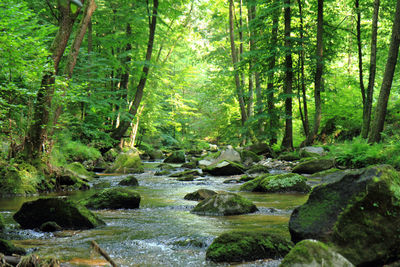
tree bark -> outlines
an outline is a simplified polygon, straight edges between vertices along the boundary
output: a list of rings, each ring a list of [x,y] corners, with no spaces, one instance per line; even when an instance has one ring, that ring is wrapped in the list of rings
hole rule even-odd
[[[377,39],[378,21],[380,2],[380,0],[374,0],[374,9],[372,27],[371,44],[370,63],[369,74],[369,78],[366,96],[365,110],[363,113],[363,123],[361,135],[364,139],[368,138],[368,134],[370,129],[371,120],[372,106],[374,86],[376,73],[376,67],[377,45]]]
[[[318,0],[318,4],[317,27],[317,38],[316,61],[315,85],[314,100],[315,98],[315,111],[313,132],[309,135],[308,144],[312,144],[317,136],[320,124],[322,111],[321,104],[321,95],[320,95],[322,88],[323,64],[323,0]]]
[[[375,112],[375,116],[372,127],[370,136],[368,140],[369,143],[379,142],[381,139],[381,132],[383,131],[385,118],[386,117],[387,107],[389,97],[396,65],[399,51],[400,39],[400,0],[397,0],[396,11],[392,31],[390,46],[384,74],[378,101]]]
[[[363,111],[364,113],[366,111],[365,107],[366,103],[366,99],[365,88],[363,78],[363,69],[362,50],[361,29],[361,13],[359,5],[359,0],[355,0],[355,7],[357,15],[356,24],[357,39],[358,55],[359,75],[359,80],[361,93],[362,97]]]
[[[292,111],[292,96],[291,98],[292,90],[293,76],[292,63],[291,40],[290,41],[291,27],[291,11],[290,4],[291,6],[290,0],[285,0],[284,16],[285,18],[285,54],[286,52],[285,61],[285,70],[286,74],[284,87],[285,101],[285,132],[284,137],[282,141],[282,146],[284,150],[293,150],[293,134]]]
[[[157,22],[158,10],[158,4],[159,4],[158,0],[153,0],[153,8],[151,20],[149,24],[149,39],[148,41],[146,55],[141,77],[134,97],[133,103],[129,109],[129,114],[134,117],[136,115],[137,111],[142,99],[144,90],[149,72],[150,68],[150,64],[154,42],[156,26]],[[129,127],[131,121],[124,117],[121,121],[119,126],[111,133],[111,137],[116,141],[118,141],[122,138]]]

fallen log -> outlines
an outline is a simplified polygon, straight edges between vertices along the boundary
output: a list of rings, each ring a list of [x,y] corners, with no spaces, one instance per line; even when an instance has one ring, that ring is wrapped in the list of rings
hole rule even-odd
[[[96,241],[92,240],[91,243],[92,247],[101,255],[114,267],[116,267],[118,266],[104,250],[98,245]]]

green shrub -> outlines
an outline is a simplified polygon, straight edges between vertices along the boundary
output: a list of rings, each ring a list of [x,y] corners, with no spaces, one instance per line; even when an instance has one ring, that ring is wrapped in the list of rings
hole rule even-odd
[[[88,160],[94,160],[92,161],[98,160],[101,156],[101,154],[96,148],[90,147],[79,142],[74,141],[70,141],[60,148],[61,150],[64,154],[67,160],[67,161],[72,162],[77,161],[82,162]]]

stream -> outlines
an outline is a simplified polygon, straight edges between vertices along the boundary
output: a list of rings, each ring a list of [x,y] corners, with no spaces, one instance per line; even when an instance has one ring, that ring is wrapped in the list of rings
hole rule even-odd
[[[91,250],[90,241],[95,240],[111,257],[119,266],[230,266],[226,264],[216,264],[205,260],[206,250],[214,238],[223,233],[232,230],[268,231],[289,237],[287,226],[292,209],[304,203],[308,196],[301,194],[271,194],[239,192],[239,184],[227,184],[223,183],[226,179],[238,178],[239,176],[220,177],[204,176],[189,182],[178,181],[174,178],[165,176],[155,176],[156,167],[160,162],[145,162],[145,173],[135,175],[139,182],[139,187],[133,188],[141,194],[140,209],[124,210],[108,210],[94,211],[106,222],[106,226],[89,230],[72,230],[53,233],[44,233],[31,230],[21,230],[11,216],[27,201],[37,199],[38,197],[24,197],[0,198],[0,210],[6,222],[7,228],[7,236],[12,239],[13,243],[35,253],[40,256],[54,256],[72,266],[104,266],[108,264],[103,258]],[[259,209],[256,213],[246,215],[230,216],[201,216],[189,213],[198,202],[184,200],[185,194],[204,188],[216,191],[228,191],[238,193],[254,202]],[[63,194],[75,200],[79,200],[88,196],[101,188],[114,187],[127,175],[101,175],[92,182],[94,190],[69,192]],[[237,266],[278,266],[280,261],[257,261],[238,264]],[[182,171],[179,167],[176,171]]]

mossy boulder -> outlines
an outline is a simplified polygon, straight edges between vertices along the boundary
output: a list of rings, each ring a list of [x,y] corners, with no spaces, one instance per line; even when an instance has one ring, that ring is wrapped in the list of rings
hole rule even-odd
[[[52,221],[48,222],[43,223],[40,227],[40,230],[43,232],[54,232],[62,230],[62,227],[57,224],[56,222]]]
[[[23,229],[32,229],[39,228],[42,224],[50,221],[54,221],[64,229],[88,229],[97,227],[105,224],[102,220],[86,208],[66,198],[43,198],[33,201],[25,202],[17,213],[13,215],[14,220],[20,224]]]
[[[190,175],[194,176],[198,176],[200,175],[199,171],[195,170],[185,170],[187,171],[178,172],[170,175],[170,177],[177,177],[177,178],[181,177],[185,177]]]
[[[129,151],[122,153],[119,154],[116,159],[112,166],[107,169],[105,173],[140,173],[144,171],[144,168],[138,152],[139,151],[133,150],[129,150]]]
[[[237,194],[224,192],[214,195],[202,201],[190,211],[196,214],[203,215],[218,216],[237,215],[251,213],[258,211],[257,207],[249,200]]]
[[[298,152],[294,151],[296,152],[288,152],[282,153],[281,156],[280,154],[278,158],[279,160],[290,161],[295,161],[300,160],[300,156]]]
[[[151,150],[153,151],[149,151],[148,154],[151,160],[163,159],[164,157],[164,155],[162,151],[160,150]]]
[[[253,163],[259,162],[261,159],[261,157],[255,153],[249,150],[248,150],[242,149],[244,150],[239,151],[242,163],[246,165],[249,165]]]
[[[210,174],[214,176],[224,176],[233,175],[244,174],[245,168],[244,166],[238,163],[224,160],[215,164],[213,164],[203,169],[203,171]]]
[[[239,179],[238,182],[241,183],[250,181],[255,179],[256,178],[255,176],[251,176],[247,174],[244,174],[246,175],[242,175]]]
[[[305,177],[298,174],[290,173],[285,174],[273,175],[265,175],[261,176],[242,185],[241,188],[242,191],[265,192],[269,193],[286,192],[293,192],[308,193],[311,189],[309,185],[306,184],[307,179]]]
[[[119,185],[126,186],[138,186],[139,184],[139,183],[137,179],[134,175],[129,175],[119,182]]]
[[[166,159],[165,157],[164,163],[185,163],[186,160],[185,155],[185,151],[183,150],[179,150],[177,151],[173,151]]]
[[[187,181],[185,182],[190,181],[194,181],[196,177],[194,175],[190,174],[191,175],[188,175],[180,177],[177,178],[178,181]]]
[[[0,253],[4,254],[5,255],[14,255],[12,254],[21,255],[25,255],[26,253],[25,249],[18,247],[17,247],[9,241],[8,240],[0,239]],[[3,265],[1,266],[5,266],[7,265]]]
[[[109,150],[103,155],[103,159],[107,162],[114,162],[116,159],[119,153],[115,148],[113,148]]]
[[[389,165],[381,165],[358,170],[350,171],[339,181],[318,186],[314,188],[307,202],[293,211],[289,224],[290,234],[294,242],[310,238],[333,243],[337,248],[336,250],[357,266],[379,266],[400,259],[400,207],[400,174]]]
[[[321,158],[323,159],[313,159],[302,162],[295,166],[292,171],[293,173],[308,174],[312,174],[326,170],[330,169],[334,167],[335,163],[333,159],[325,159]]]
[[[334,168],[312,174],[311,176],[308,176],[312,179],[320,179],[320,182],[323,183],[332,183],[338,181],[344,177],[348,171],[344,170],[341,170]]]
[[[100,192],[96,193],[88,198],[81,201],[81,203],[88,208],[93,209],[134,209],[139,208],[141,198],[139,194],[135,191],[127,188],[117,187],[119,188],[113,188],[105,189]]]
[[[57,187],[62,190],[63,189],[82,190],[86,190],[90,188],[88,182],[92,180],[94,176],[94,173],[87,171],[81,163],[77,162],[72,162],[74,163],[69,164],[64,167],[60,168],[60,170],[56,173],[56,177]]]
[[[256,154],[259,155],[263,155],[268,158],[275,158],[276,156],[275,152],[273,150],[268,144],[264,143],[257,143],[245,148],[247,150],[251,151]]]
[[[193,169],[195,169],[197,166],[198,162],[196,161],[190,161],[192,162],[188,162],[181,165],[182,168]]]
[[[216,262],[236,262],[251,261],[261,259],[279,259],[284,257],[290,250],[293,246],[293,243],[279,236],[264,232],[229,232],[221,235],[214,240],[207,250],[206,255],[206,259]]]
[[[169,164],[163,163],[158,165],[157,164],[157,168],[161,170],[169,170],[169,171],[177,169],[175,167]]]
[[[269,168],[267,166],[261,165],[254,165],[248,169],[247,173],[251,174],[262,173],[269,173]]]
[[[219,156],[215,159],[214,163],[224,161],[224,160],[227,161],[236,162],[240,163],[242,159],[240,153],[236,151],[233,147],[229,145],[227,148],[221,151],[220,152]]]
[[[160,170],[162,171],[157,171],[155,172],[155,176],[167,176],[171,174],[171,171],[167,170]]]
[[[290,267],[294,266],[299,267],[318,267],[322,266],[329,267],[335,267],[339,266],[344,267],[350,267],[355,266],[341,255],[336,252],[332,248],[325,244],[316,240],[303,240],[295,245],[285,257],[281,263],[280,267]]]
[[[326,153],[323,147],[318,147],[308,146],[300,149],[299,153],[300,157],[304,158],[307,157],[317,157],[324,156]]]
[[[196,191],[195,192],[189,193],[184,196],[184,199],[187,200],[200,201],[210,197],[218,193],[215,192],[215,191],[207,189],[200,189]]]

